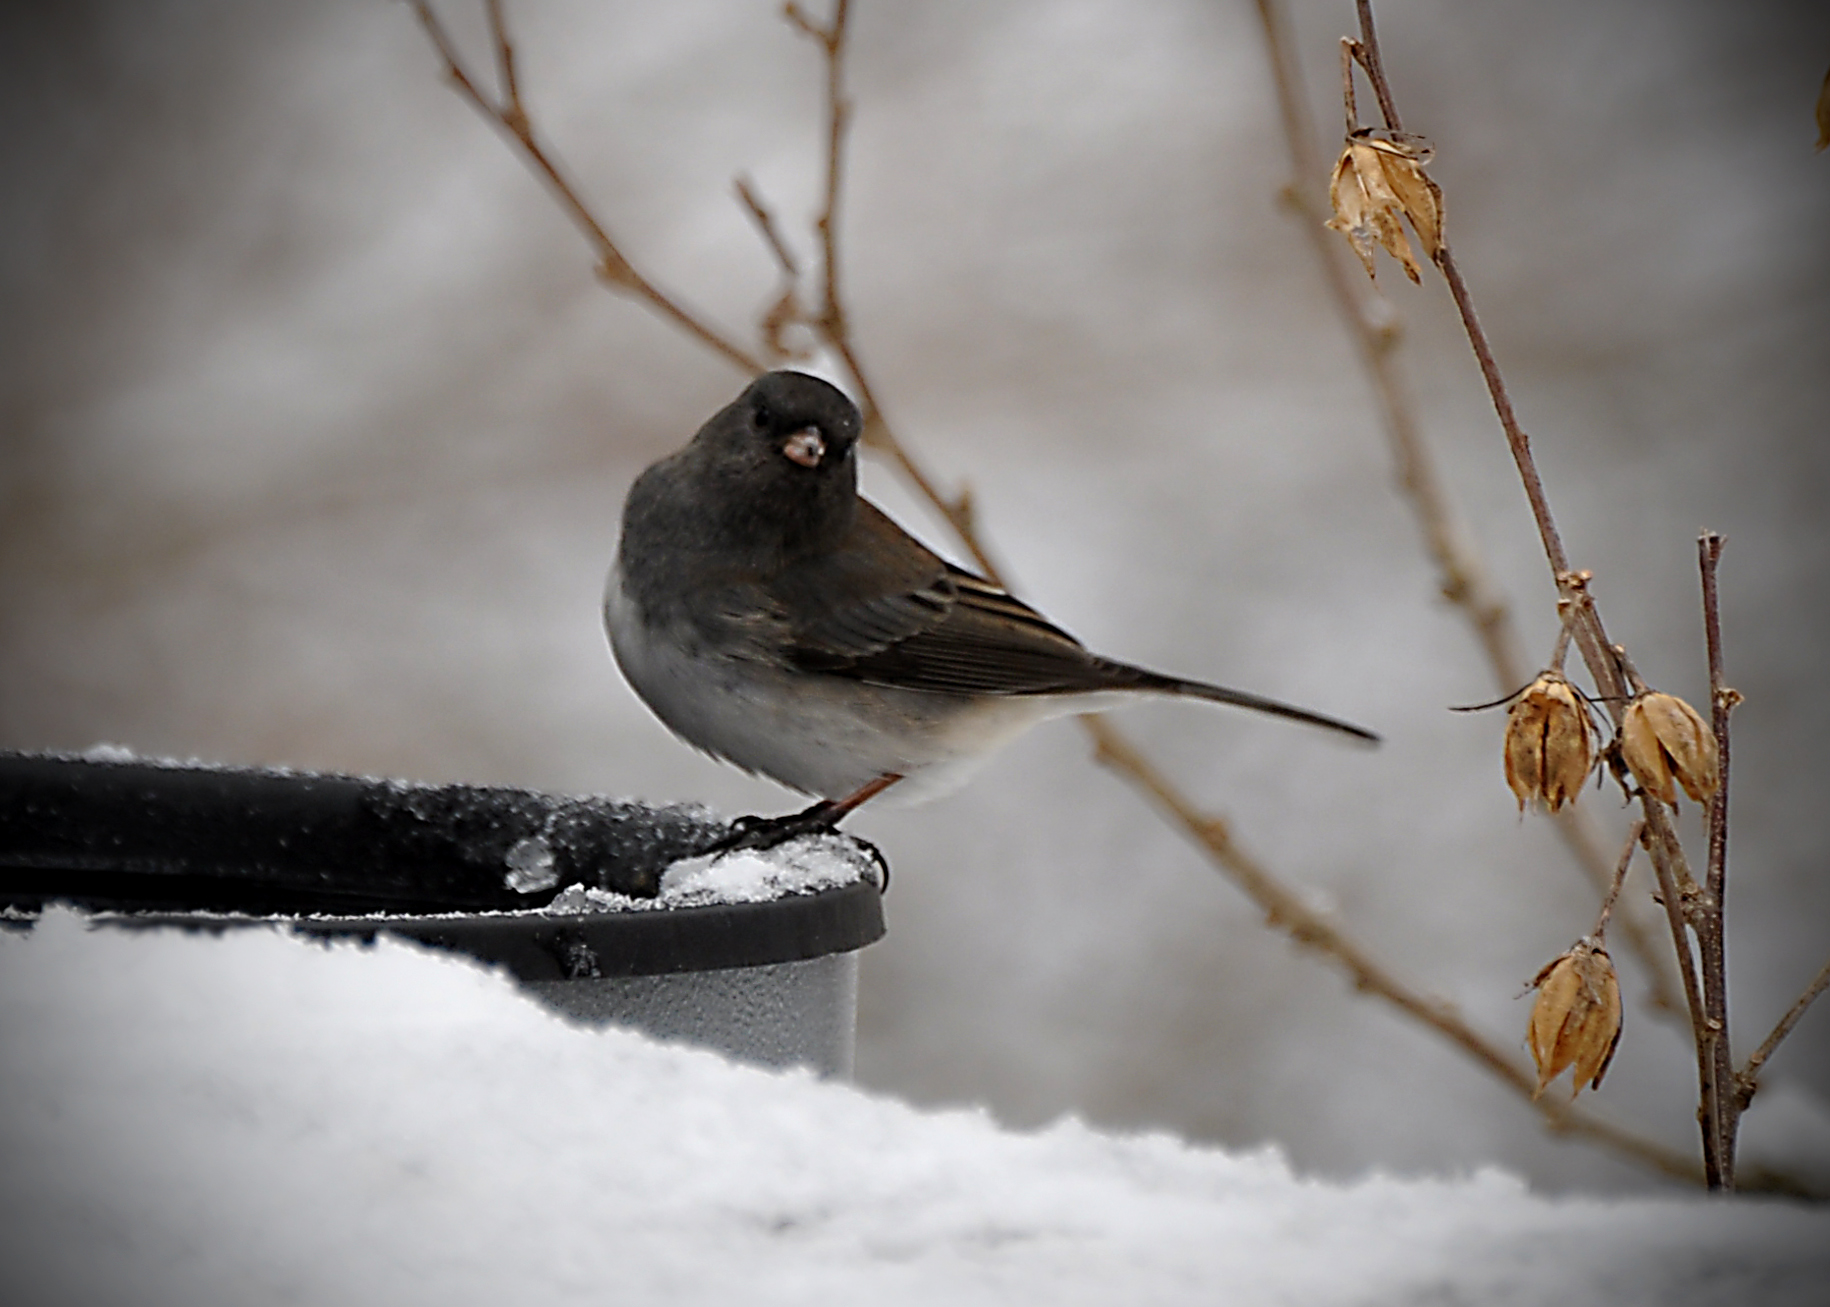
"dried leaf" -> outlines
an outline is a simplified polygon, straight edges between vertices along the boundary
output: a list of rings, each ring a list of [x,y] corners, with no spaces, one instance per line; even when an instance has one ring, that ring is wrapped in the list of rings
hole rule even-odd
[[[1522,692],[1509,709],[1503,749],[1506,778],[1522,809],[1528,802],[1554,812],[1577,797],[1593,765],[1593,727],[1576,691],[1560,673],[1547,669]]]
[[[1660,692],[1643,692],[1630,703],[1621,727],[1622,757],[1645,790],[1666,803],[1676,804],[1674,778],[1692,800],[1705,805],[1714,795],[1719,784],[1719,756],[1713,729],[1688,703],[1675,696]]]
[[[1598,939],[1584,939],[1540,971],[1532,983],[1538,994],[1528,1025],[1528,1041],[1539,1074],[1534,1099],[1565,1069],[1574,1068],[1572,1098],[1585,1086],[1597,1089],[1618,1046],[1623,1018],[1617,978],[1609,955]]]
[[[1372,277],[1375,273],[1373,250],[1377,245],[1399,260],[1410,280],[1420,281],[1420,268],[1403,230],[1402,219],[1409,218],[1429,258],[1435,259],[1442,247],[1443,205],[1440,189],[1422,170],[1432,153],[1423,138],[1392,134],[1377,135],[1368,130],[1351,136],[1331,176],[1330,195],[1335,216],[1325,225],[1345,235]]]
[[[1388,154],[1385,160],[1385,176],[1403,211],[1418,234],[1425,256],[1435,261],[1442,243],[1443,203],[1440,188],[1424,173],[1420,164],[1412,159]]]
[[[1637,700],[1628,707],[1620,729],[1621,756],[1646,792],[1667,803],[1676,804],[1676,793],[1666,755],[1659,743],[1651,720]]]

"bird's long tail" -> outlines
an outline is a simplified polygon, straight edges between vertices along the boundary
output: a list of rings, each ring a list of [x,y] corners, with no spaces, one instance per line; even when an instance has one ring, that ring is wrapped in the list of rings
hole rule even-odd
[[[1121,663],[1100,659],[1101,664],[1112,674],[1114,685],[1154,691],[1170,695],[1195,698],[1248,709],[1301,722],[1341,733],[1367,743],[1376,744],[1382,741],[1378,734],[1349,722],[1259,695],[1198,681],[1169,676]]]

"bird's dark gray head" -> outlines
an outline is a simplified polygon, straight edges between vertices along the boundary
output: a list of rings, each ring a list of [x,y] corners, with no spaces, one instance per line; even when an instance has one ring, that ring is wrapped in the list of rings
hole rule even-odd
[[[625,514],[625,532],[652,530],[675,547],[707,548],[760,565],[832,546],[848,531],[856,512],[856,446],[863,422],[856,406],[841,391],[815,376],[780,370],[756,378],[736,400],[708,420],[686,448],[648,470],[632,490]]]
[[[708,422],[694,441],[720,460],[762,466],[795,482],[810,479],[795,472],[828,475],[849,458],[862,427],[858,408],[841,391],[819,378],[793,371],[776,371],[759,376],[734,402]]]

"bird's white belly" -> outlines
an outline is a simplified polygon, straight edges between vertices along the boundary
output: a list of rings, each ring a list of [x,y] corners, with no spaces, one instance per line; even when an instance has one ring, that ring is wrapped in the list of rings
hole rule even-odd
[[[1043,719],[1100,706],[1075,697],[1012,696],[976,698],[873,686],[842,677],[790,671],[758,659],[714,652],[655,636],[637,616],[615,572],[606,593],[606,620],[616,660],[630,684],[667,727],[695,747],[800,791],[829,798],[843,798],[871,780],[893,772],[906,778],[885,793],[883,802],[900,806],[944,794],[964,782],[991,754]]]

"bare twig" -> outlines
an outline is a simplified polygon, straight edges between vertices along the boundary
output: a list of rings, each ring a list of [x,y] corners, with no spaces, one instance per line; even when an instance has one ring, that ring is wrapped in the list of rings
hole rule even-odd
[[[781,235],[771,212],[745,177],[736,178],[735,188],[740,201],[773,255],[782,275],[782,290],[763,316],[760,325],[763,347],[772,360],[805,359],[812,351],[789,340],[788,332],[795,326],[807,327],[810,319],[801,301],[801,277],[799,263]]]
[[[415,11],[446,66],[446,74],[463,98],[512,140],[589,241],[598,257],[598,273],[608,284],[637,297],[742,370],[754,375],[764,369],[758,360],[637,272],[537,137],[522,106],[513,52],[499,0],[490,0],[488,10],[497,63],[504,80],[504,100],[499,103],[489,97],[466,70],[452,41],[427,0],[412,0]]]
[[[1707,530],[1698,541],[1706,646],[1711,689],[1712,725],[1718,752],[1718,785],[1707,814],[1708,842],[1705,887],[1695,920],[1705,1011],[1704,1045],[1711,1064],[1713,1092],[1707,1105],[1712,1112],[1723,1190],[1735,1188],[1735,1151],[1741,1100],[1730,1047],[1725,952],[1729,769],[1729,716],[1740,695],[1725,684],[1718,588],[1718,567],[1725,538]]]
[[[1743,1110],[1757,1091],[1759,1073],[1780,1043],[1791,1033],[1813,1003],[1830,985],[1830,962],[1827,962],[1736,1075],[1737,1097]]]
[[[1342,95],[1345,123],[1344,134],[1351,137],[1359,128],[1356,88],[1353,70],[1356,55],[1355,51],[1356,43],[1350,38],[1342,38],[1340,54],[1342,85]],[[1267,13],[1267,6],[1261,2],[1260,7],[1261,16]]]
[[[1622,670],[1621,648],[1610,641],[1587,588],[1588,574],[1572,570],[1526,435],[1519,422],[1484,329],[1479,324],[1470,293],[1445,236],[1433,256],[1447,282],[1518,471],[1560,597],[1575,603],[1574,633],[1585,662],[1617,726],[1625,712],[1628,686]],[[1679,891],[1691,888],[1689,871],[1668,813],[1658,799],[1641,792],[1641,808],[1650,833],[1647,848],[1663,895],[1697,1051],[1705,1175],[1711,1189],[1733,1188],[1733,1177],[1720,1127],[1722,1115],[1718,1105],[1730,1088],[1719,1076],[1714,1035],[1706,1012],[1687,927],[1692,905]],[[1401,127],[1380,56],[1370,0],[1357,0],[1362,33],[1354,51],[1377,95],[1388,127],[1396,133]]]
[[[515,49],[508,35],[501,0],[487,0],[486,11],[496,53],[499,83],[502,89],[503,100],[500,112],[504,122],[519,134],[527,129],[527,117],[520,97]]]
[[[1702,1132],[1706,1182],[1711,1189],[1723,1188],[1724,1179],[1720,1164],[1720,1137],[1713,1105],[1716,1084],[1714,1059],[1707,1045],[1701,986],[1687,932],[1690,899],[1681,884],[1689,879],[1687,871],[1680,880],[1672,853],[1676,846],[1675,834],[1666,820],[1661,831],[1653,830],[1648,848],[1673,941],[1692,1026],[1699,1066],[1700,1100],[1698,1114]],[[1658,799],[1641,793],[1642,812],[1664,816]]]
[[[797,4],[789,3],[784,12],[791,23],[821,46],[826,66],[825,105],[827,118],[824,199],[816,225],[822,243],[823,301],[815,326],[845,367],[863,404],[866,443],[888,456],[922,496],[939,511],[986,577],[1003,583],[1000,571],[975,529],[969,492],[947,497],[891,431],[849,330],[840,288],[839,217],[847,135],[851,110],[844,92],[844,63],[850,0],[837,0],[830,26],[822,26],[809,17]]]
[[[800,272],[798,263],[781,236],[771,213],[758,196],[747,178],[739,177],[735,183],[735,190],[774,256],[781,270],[791,283],[798,279]]]
[[[1591,935],[1598,939],[1603,937],[1627,875],[1635,849],[1639,846],[1645,831],[1645,822],[1641,820],[1635,822],[1630,832],[1618,861],[1612,881],[1601,907]]]
[[[1339,964],[1359,991],[1377,996],[1445,1038],[1529,1102],[1537,1082],[1525,1067],[1473,1029],[1450,1003],[1425,997],[1401,982],[1337,926],[1311,908],[1236,843],[1226,820],[1202,812],[1102,717],[1082,718],[1096,745],[1096,758],[1131,782],[1211,857],[1266,915],[1267,924],[1285,932],[1295,943],[1319,952]],[[1583,1136],[1630,1156],[1666,1174],[1695,1182],[1700,1176],[1697,1165],[1679,1153],[1569,1105],[1541,1097],[1532,1104],[1555,1133]]]
[[[1277,0],[1257,0],[1279,108],[1295,178],[1284,194],[1325,278],[1330,293],[1373,388],[1377,409],[1396,466],[1397,480],[1422,529],[1426,550],[1436,567],[1440,592],[1466,616],[1501,692],[1511,693],[1529,679],[1528,664],[1507,603],[1450,505],[1448,494],[1420,426],[1396,351],[1402,336],[1389,305],[1363,286],[1336,241],[1326,231],[1311,186],[1327,172],[1300,88],[1302,84]],[[1574,861],[1599,893],[1606,893],[1613,863],[1598,824],[1586,807],[1568,804],[1551,818]],[[1669,962],[1657,949],[1639,913],[1624,909],[1616,928],[1646,976],[1648,1005],[1657,1013],[1674,1016],[1680,1009]],[[1358,43],[1343,39],[1345,94],[1351,95],[1351,60]],[[1348,100],[1348,127],[1358,126]]]
[[[1395,133],[1403,130],[1396,106],[1383,71],[1382,60],[1376,37],[1370,0],[1356,0],[1361,39],[1354,49],[1355,54],[1367,71],[1380,106],[1382,116],[1388,128]]]
[[[1699,555],[1707,656],[1711,688],[1712,726],[1718,750],[1718,787],[1711,801],[1708,818],[1707,890],[1719,914],[1725,902],[1730,749],[1729,716],[1743,696],[1724,682],[1718,587],[1718,569],[1725,538],[1714,532],[1704,532],[1699,538]]]

